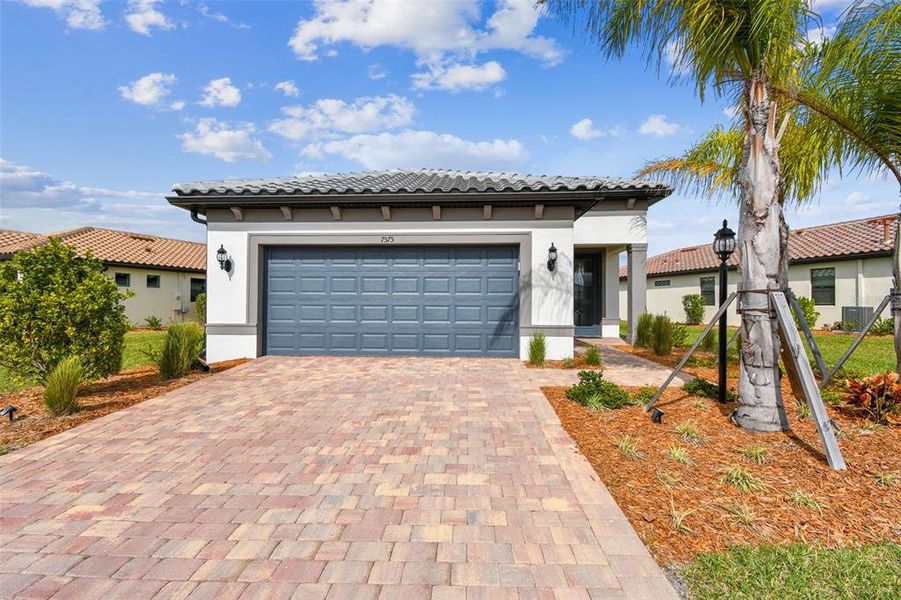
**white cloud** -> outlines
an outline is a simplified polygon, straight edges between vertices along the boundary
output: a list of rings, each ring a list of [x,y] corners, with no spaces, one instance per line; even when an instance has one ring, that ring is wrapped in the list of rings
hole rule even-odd
[[[849,193],[845,199],[845,202],[850,205],[858,205],[866,202],[871,199],[870,195],[860,191],[856,190]]]
[[[277,83],[274,87],[275,90],[280,91],[286,96],[291,97],[297,97],[301,94],[299,89],[293,80],[285,80]]]
[[[639,126],[639,133],[646,135],[665,136],[673,135],[681,130],[680,126],[674,123],[667,121],[666,116],[662,114],[652,114]]]
[[[465,90],[483,90],[505,79],[506,73],[502,66],[496,61],[490,61],[481,65],[451,64],[446,66],[438,64],[430,65],[428,72],[415,73],[412,77],[414,89],[440,89],[455,92]]]
[[[174,111],[180,111],[184,109],[186,105],[186,102],[182,100],[177,100],[179,101],[174,101],[170,104],[169,108]]]
[[[128,25],[133,31],[146,36],[151,36],[153,27],[163,30],[170,30],[175,28],[175,23],[157,9],[157,5],[161,3],[160,0],[129,0],[125,20]]]
[[[528,158],[528,152],[523,144],[516,139],[483,141],[469,141],[450,134],[440,134],[429,131],[405,130],[399,133],[361,134],[342,140],[312,143],[304,148],[303,154],[310,159],[320,159],[328,155],[335,155],[358,163],[368,169],[439,167],[476,170],[501,169],[514,165],[522,165]]]
[[[307,107],[300,105],[282,108],[286,118],[271,122],[268,130],[292,141],[308,139],[324,135],[365,133],[404,126],[411,123],[415,110],[414,105],[406,98],[392,94],[387,96],[362,97],[354,100],[350,103],[337,99],[321,99]]]
[[[53,10],[61,18],[65,19],[67,26],[73,29],[83,29],[96,31],[104,29],[106,22],[102,15],[99,6],[101,0],[24,0],[25,4],[33,7],[48,8]]]
[[[368,66],[367,73],[369,79],[374,80],[380,80],[384,78],[388,75],[388,71],[380,63],[374,63]]]
[[[677,77],[685,75],[688,71],[690,67],[687,53],[684,46],[679,40],[670,40],[664,47],[664,60],[670,68],[672,74]]]
[[[735,118],[740,114],[742,109],[740,105],[733,105],[722,108],[722,113],[727,117],[731,119]]]
[[[181,139],[183,151],[218,157],[227,162],[233,162],[240,159],[248,159],[267,160],[271,158],[271,154],[258,139],[254,138],[255,126],[251,123],[242,123],[231,126],[227,123],[211,118],[200,119],[194,130],[177,136]]]
[[[581,140],[586,141],[606,136],[618,136],[623,134],[623,129],[621,125],[606,129],[599,129],[595,128],[592,120],[588,118],[584,118],[571,126],[570,131],[571,135],[576,138]]]
[[[218,106],[235,107],[241,102],[241,92],[237,87],[233,86],[229,77],[224,77],[215,80],[211,80],[204,89],[205,94],[200,103],[203,106],[211,107]]]
[[[237,29],[248,29],[251,27],[247,24],[242,22],[234,22],[229,17],[222,13],[211,9],[205,3],[201,2],[194,5],[198,13],[207,18]]]
[[[484,27],[480,27],[480,3],[476,0],[460,0],[453,2],[398,2],[394,0],[318,0],[315,4],[315,16],[299,22],[288,44],[298,59],[313,62],[337,43],[347,42],[366,50],[379,46],[394,46],[415,52],[419,63],[437,71],[435,66],[457,65],[456,74],[464,78],[475,76],[473,63],[477,53],[495,50],[510,50],[541,60],[545,65],[552,66],[562,61],[564,53],[553,39],[533,34],[542,12],[532,0],[500,0]],[[436,73],[428,74],[419,73],[414,81],[420,87],[447,89],[468,89],[464,86],[425,85],[422,75],[430,76],[436,81],[440,80]],[[503,78],[497,62],[486,70],[483,64],[481,76],[490,78],[493,84]],[[475,87],[479,89],[491,83]]]
[[[147,106],[159,106],[171,94],[172,88],[177,81],[176,75],[156,72],[144,76],[134,81],[129,85],[118,86],[118,90],[123,98],[140,105]],[[175,110],[181,110],[175,107],[179,102],[175,102],[171,107]]]
[[[815,45],[821,45],[826,39],[830,38],[836,33],[836,26],[823,26],[810,29],[806,31],[806,38],[809,43]]]

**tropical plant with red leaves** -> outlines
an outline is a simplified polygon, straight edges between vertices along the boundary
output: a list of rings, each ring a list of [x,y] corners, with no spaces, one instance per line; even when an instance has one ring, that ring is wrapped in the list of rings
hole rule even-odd
[[[896,373],[886,373],[855,381],[848,381],[845,399],[846,404],[853,409],[864,413],[876,423],[887,425],[901,425],[901,383]]]

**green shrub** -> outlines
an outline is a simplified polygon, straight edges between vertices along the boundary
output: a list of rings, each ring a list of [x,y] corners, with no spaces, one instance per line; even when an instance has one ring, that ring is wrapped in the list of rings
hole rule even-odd
[[[79,259],[74,248],[65,245],[57,238],[52,238],[47,244],[14,254],[11,260],[0,263],[0,363],[20,381],[44,380],[65,357],[72,355],[80,356],[86,380],[103,377],[119,371],[121,367],[124,337],[129,325],[122,301],[131,294],[120,294],[113,279],[104,274],[104,265],[88,253]]]
[[[694,325],[700,324],[703,319],[705,305],[703,297],[697,294],[690,294],[682,297],[682,303],[686,318],[685,323]]]
[[[662,356],[671,354],[674,346],[680,341],[684,343],[686,333],[683,325],[675,323],[666,315],[658,315],[653,318],[651,333],[651,347],[655,354]]]
[[[711,330],[706,337],[704,337],[699,346],[699,350],[706,352],[712,352],[716,351],[717,347],[718,339],[718,334],[716,330]]]
[[[204,335],[203,328],[197,324],[192,322],[174,324],[169,327],[161,349],[155,352],[148,351],[147,355],[158,368],[161,376],[165,379],[181,378],[189,372],[193,363],[198,359],[204,344]]]
[[[636,324],[636,337],[634,345],[637,347],[645,348],[649,348],[651,344],[652,328],[654,320],[654,316],[648,313],[640,315]]]
[[[614,409],[633,404],[632,398],[623,388],[609,381],[605,380],[599,371],[579,371],[578,376],[580,381],[566,390],[566,397],[585,406],[597,409]]]
[[[800,296],[797,299],[808,325],[811,329],[815,327],[816,322],[821,314],[816,309],[815,303],[811,298]],[[800,328],[800,322],[797,316],[793,313],[794,320],[797,327]]]
[[[81,361],[78,356],[70,356],[59,361],[54,369],[46,379],[43,397],[45,406],[50,414],[57,416],[73,414],[79,408],[76,399],[78,390],[83,380],[84,373]]]
[[[146,317],[145,322],[148,328],[155,330],[159,330],[162,329],[162,323],[161,319],[153,315]]]
[[[561,361],[561,363],[563,368],[575,368],[575,362],[574,358],[569,357],[565,358]]]
[[[877,335],[892,335],[894,332],[894,318],[890,317],[876,319],[868,334]]]
[[[657,393],[657,387],[647,385],[641,387],[632,394],[632,400],[633,404],[644,405],[648,403]]]
[[[594,346],[589,346],[585,353],[584,358],[586,364],[593,366],[601,366],[601,361],[600,354],[598,348]]]
[[[195,301],[195,310],[197,322],[202,325],[206,325],[206,300],[207,298],[205,293],[201,293],[196,296]]]
[[[718,399],[719,391],[718,385],[705,380],[701,378],[693,378],[684,384],[683,388],[686,393],[690,395]]]
[[[528,362],[533,365],[544,365],[546,358],[546,339],[544,333],[540,331],[536,331],[530,338],[528,349]]]

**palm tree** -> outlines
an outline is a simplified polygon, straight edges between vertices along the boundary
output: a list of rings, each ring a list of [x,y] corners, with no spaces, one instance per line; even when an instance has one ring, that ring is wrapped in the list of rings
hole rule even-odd
[[[793,87],[773,86],[784,100],[788,118],[781,127],[780,153],[785,199],[803,203],[814,196],[832,167],[841,167],[871,172],[886,171],[893,174],[901,188],[901,167],[899,161],[901,142],[901,5],[892,2],[877,4],[855,4],[845,13],[835,36],[820,45],[809,45],[799,68],[800,84]],[[680,156],[649,162],[639,171],[639,175],[658,177],[685,191],[699,195],[737,197],[737,171],[741,155],[741,131],[717,127],[710,131],[694,146]],[[896,229],[893,271],[896,285],[901,284],[900,265],[901,236]],[[901,315],[896,315],[896,371],[901,375]]]
[[[545,0],[550,9],[566,19],[583,19],[608,57],[621,57],[630,45],[641,46],[648,61],[660,67],[666,55],[673,57],[681,77],[691,82],[702,102],[708,92],[734,97],[741,110],[735,133],[716,132],[731,150],[717,154],[715,145],[700,143],[696,155],[686,157],[702,161],[693,165],[709,184],[736,191],[740,206],[738,245],[740,252],[742,322],[739,385],[739,407],[734,416],[740,426],[751,431],[776,431],[787,427],[778,380],[779,342],[774,321],[770,318],[768,291],[783,289],[787,283],[787,229],[781,209],[787,193],[803,198],[806,187],[813,190],[821,178],[793,176],[789,180],[799,187],[788,189],[782,171],[780,146],[796,136],[783,137],[795,129],[796,109],[814,82],[829,78],[830,67],[852,63],[855,57],[825,48],[813,62],[805,31],[817,20],[805,0]],[[820,131],[830,150],[812,155],[794,154],[797,165],[814,173],[823,173],[823,158],[849,155],[852,142],[823,125]],[[855,48],[891,44],[861,9]],[[825,110],[809,109],[804,127],[833,119]],[[870,83],[866,68],[854,63],[845,80]],[[795,138],[802,147],[818,140]],[[871,98],[867,91],[856,91],[858,97]],[[828,96],[823,89],[811,97]],[[808,77],[798,71],[806,64]],[[740,154],[734,151],[740,138]],[[716,158],[720,164],[725,170],[715,168]],[[890,103],[881,92],[876,95]]]

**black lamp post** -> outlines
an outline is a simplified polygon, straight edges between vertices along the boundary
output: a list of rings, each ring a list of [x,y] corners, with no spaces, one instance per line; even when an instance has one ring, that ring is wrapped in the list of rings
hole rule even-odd
[[[728,271],[727,261],[735,249],[735,232],[728,228],[726,220],[724,218],[722,228],[715,233],[713,249],[720,259],[719,276],[719,306],[723,305],[727,299]],[[719,320],[719,390],[718,399],[720,403],[726,403],[726,368],[727,362],[726,357],[727,347],[727,315],[724,311]]]

